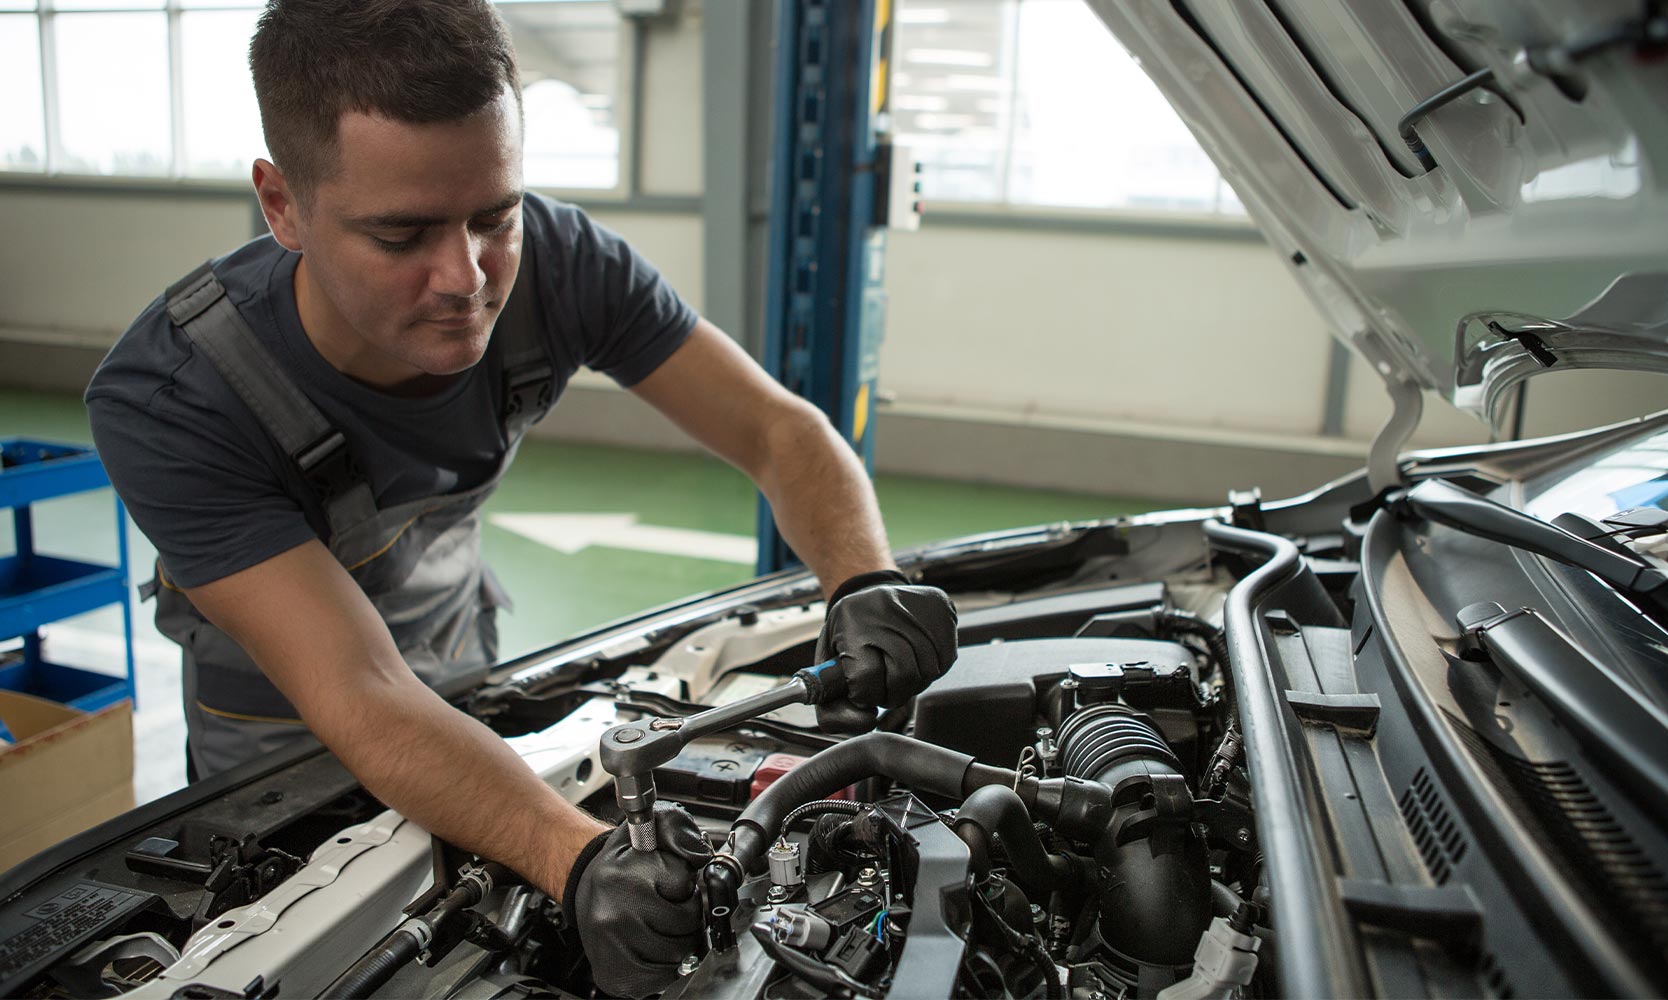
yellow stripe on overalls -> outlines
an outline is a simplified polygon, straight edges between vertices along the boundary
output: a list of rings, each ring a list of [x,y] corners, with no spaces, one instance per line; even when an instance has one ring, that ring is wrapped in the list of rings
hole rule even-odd
[[[196,704],[198,708],[209,714],[219,717],[237,721],[286,725],[306,725],[302,719],[252,715],[215,709],[198,700]]]

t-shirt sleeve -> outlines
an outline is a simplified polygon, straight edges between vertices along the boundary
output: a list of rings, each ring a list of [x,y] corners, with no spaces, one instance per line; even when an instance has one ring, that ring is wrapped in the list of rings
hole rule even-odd
[[[684,343],[699,317],[695,310],[684,302],[655,266],[616,234],[576,210],[576,227],[572,261],[584,339],[582,363],[629,388],[648,376]]]
[[[236,440],[236,429],[181,401],[172,386],[165,386],[143,401],[116,394],[89,393],[87,403],[95,445],[115,489],[136,523],[156,548],[170,582],[186,588],[204,585],[255,565],[318,536],[300,506],[274,478],[258,447]]]

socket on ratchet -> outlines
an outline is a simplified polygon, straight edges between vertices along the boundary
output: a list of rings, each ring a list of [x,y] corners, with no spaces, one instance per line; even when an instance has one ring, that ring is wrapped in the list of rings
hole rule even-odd
[[[651,718],[616,725],[605,732],[600,743],[600,764],[615,779],[616,802],[624,813],[632,848],[649,853],[657,849],[653,813],[656,796],[653,769],[672,760],[691,740],[734,726],[792,704],[822,704],[845,695],[846,679],[835,658],[795,672],[789,681],[753,696],[683,718]]]

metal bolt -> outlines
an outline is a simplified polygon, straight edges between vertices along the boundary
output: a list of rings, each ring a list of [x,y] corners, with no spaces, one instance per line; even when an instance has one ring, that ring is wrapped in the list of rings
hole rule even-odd
[[[767,896],[771,903],[780,903],[786,901],[789,892],[785,886],[775,885],[769,889]]]
[[[614,738],[617,743],[628,744],[634,743],[640,740],[644,734],[643,730],[634,728],[620,730],[616,733]]]
[[[1236,838],[1242,843],[1248,842],[1250,838],[1250,833],[1247,828],[1241,827],[1236,832]]]
[[[1043,908],[1037,904],[1030,904],[1030,912],[1033,923],[1039,926],[1043,926],[1047,920],[1047,915]]]
[[[1036,750],[1038,755],[1046,764],[1051,765],[1058,755],[1058,746],[1054,737],[1054,730],[1050,727],[1040,727],[1035,731],[1037,739]]]
[[[679,976],[687,976],[692,974],[700,965],[700,960],[697,955],[691,954],[683,959],[678,969]]]
[[[857,881],[861,885],[869,886],[874,884],[878,881],[879,875],[878,871],[873,867],[865,867],[859,871]]]

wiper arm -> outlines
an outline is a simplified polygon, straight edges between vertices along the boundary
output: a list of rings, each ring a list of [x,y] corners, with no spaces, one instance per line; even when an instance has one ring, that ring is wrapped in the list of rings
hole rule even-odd
[[[1457,623],[1496,664],[1536,694],[1565,727],[1596,756],[1610,763],[1613,777],[1636,794],[1657,816],[1668,814],[1668,765],[1660,751],[1668,726],[1668,717],[1599,661],[1594,660],[1530,608],[1507,612],[1501,605],[1486,601],[1463,608],[1456,617]]]
[[[1393,506],[1465,533],[1497,541],[1588,571],[1621,591],[1649,600],[1657,609],[1668,608],[1668,573],[1638,558],[1603,547],[1558,527],[1491,500],[1476,495],[1440,478],[1423,481],[1391,500]]]

